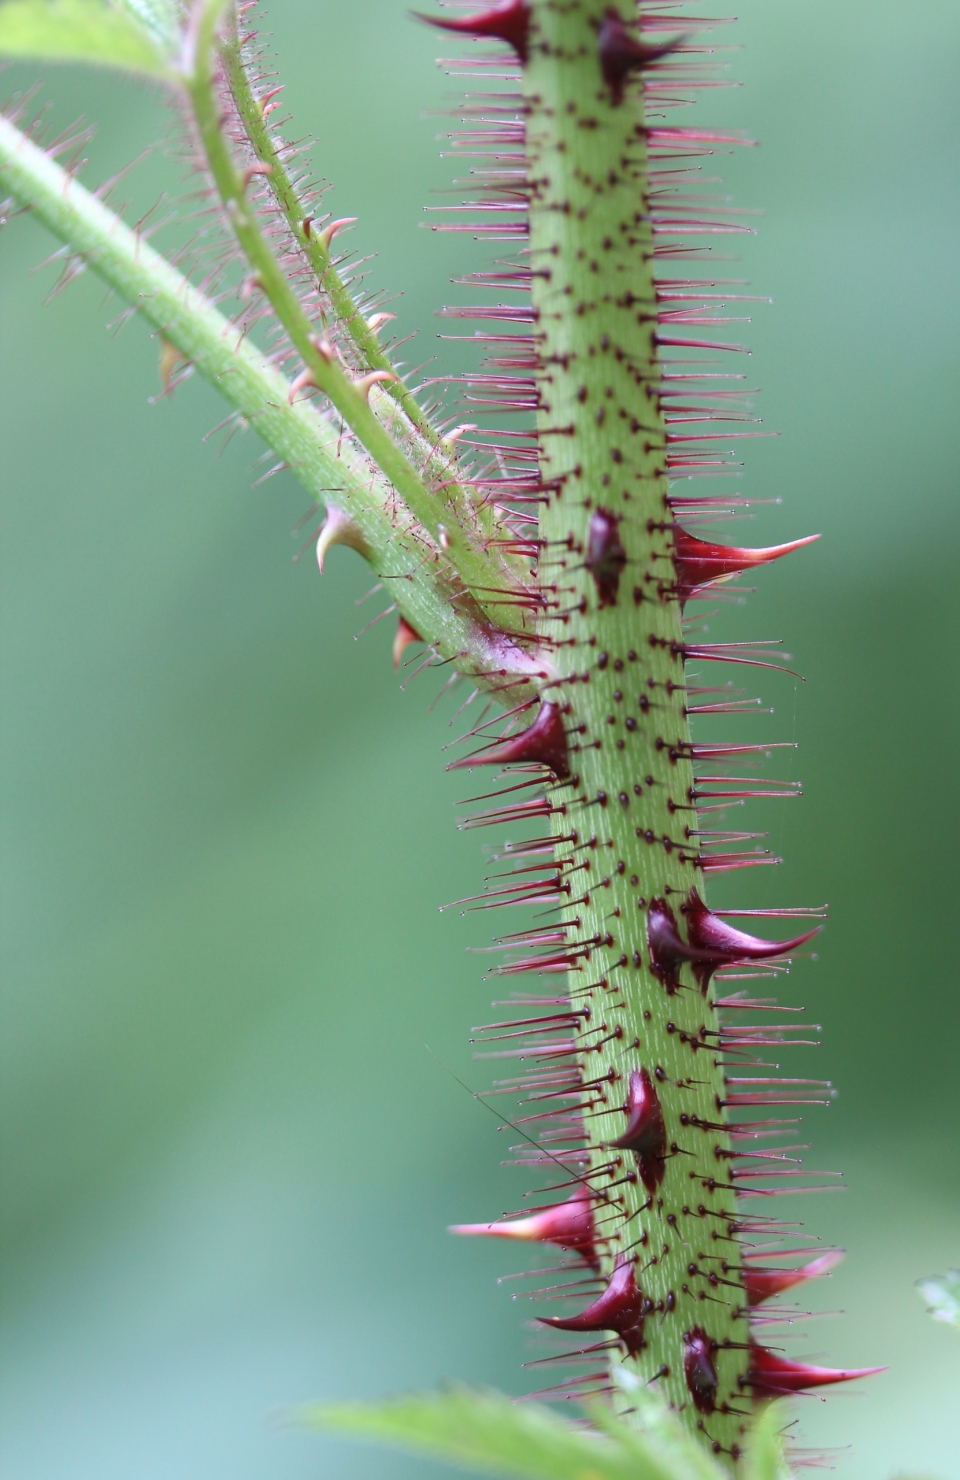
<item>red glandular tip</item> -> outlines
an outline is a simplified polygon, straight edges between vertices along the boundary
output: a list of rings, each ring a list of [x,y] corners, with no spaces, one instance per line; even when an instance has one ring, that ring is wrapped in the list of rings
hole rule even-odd
[[[699,1412],[709,1414],[715,1411],[718,1386],[718,1379],[713,1356],[716,1345],[701,1327],[696,1327],[683,1334],[684,1352],[684,1376],[695,1406]]]
[[[829,1385],[877,1374],[886,1369],[882,1367],[859,1369],[832,1369],[788,1360],[777,1356],[766,1348],[752,1344],[750,1351],[750,1366],[743,1384],[752,1388],[755,1397],[770,1398],[801,1392],[811,1388]]]
[[[771,942],[735,929],[709,911],[695,890],[691,890],[682,909],[687,921],[687,941],[681,936],[673,909],[662,899],[652,899],[648,911],[647,932],[652,968],[670,992],[677,990],[679,968],[685,962],[690,963],[695,977],[704,994],[717,968],[741,962],[768,960],[787,955],[818,933],[818,928],[783,942]]]
[[[613,1331],[623,1342],[629,1355],[636,1355],[644,1345],[643,1335],[644,1321],[650,1305],[636,1284],[633,1262],[625,1261],[618,1264],[606,1288],[599,1298],[577,1316],[565,1318],[557,1317],[539,1317],[542,1324],[565,1331],[578,1332]]]
[[[438,28],[473,37],[500,40],[510,45],[515,51],[521,63],[526,63],[528,58],[530,11],[526,0],[507,0],[503,3],[469,16],[460,17],[430,16],[415,12],[418,18]]]
[[[681,38],[674,38],[667,42],[658,44],[645,43],[634,36],[614,7],[610,7],[605,11],[598,35],[598,52],[602,75],[611,92],[612,103],[616,106],[622,103],[626,81],[632,73],[639,71],[675,50]]]
[[[570,775],[567,740],[561,710],[557,704],[543,701],[534,724],[520,733],[475,754],[450,763],[448,769],[472,768],[481,765],[504,765],[522,763],[539,763],[552,771],[557,780],[566,780]]]
[[[738,547],[730,547],[701,540],[679,526],[674,526],[674,554],[677,577],[677,588],[680,599],[683,604],[700,589],[750,568],[773,561],[819,539],[818,534],[775,546],[753,549]]]
[[[596,1256],[591,1192],[585,1187],[580,1187],[566,1202],[547,1208],[531,1217],[509,1221],[451,1226],[450,1232],[462,1235],[483,1235],[523,1241],[552,1243],[580,1254],[590,1263],[594,1263]]]
[[[404,617],[400,615],[392,649],[394,669],[398,669],[403,653],[411,643],[422,642],[421,636],[412,625],[408,623]]]
[[[749,1256],[743,1272],[743,1280],[749,1306],[754,1306],[803,1282],[829,1274],[840,1264],[844,1256],[842,1251],[832,1250],[803,1266],[791,1268],[768,1268],[750,1267],[753,1256]]]
[[[610,1143],[613,1147],[634,1152],[642,1181],[651,1195],[663,1180],[665,1167],[666,1136],[663,1112],[655,1086],[647,1070],[643,1068],[630,1074],[626,1109],[628,1124],[622,1135]]]

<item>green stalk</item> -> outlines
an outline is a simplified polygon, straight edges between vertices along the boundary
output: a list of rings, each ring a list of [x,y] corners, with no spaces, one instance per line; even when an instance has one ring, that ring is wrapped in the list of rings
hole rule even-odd
[[[428,486],[373,411],[363,376],[354,382],[315,337],[313,327],[263,234],[249,200],[247,182],[235,164],[221,127],[220,104],[215,78],[217,18],[222,5],[201,5],[195,19],[192,65],[184,80],[201,145],[228,221],[260,287],[266,295],[316,387],[323,393],[444,555],[482,607],[491,585],[490,556],[481,545],[483,534],[475,517],[473,529],[461,521],[462,509],[456,507],[451,486],[435,490]],[[499,594],[516,589],[516,583],[502,567],[493,585]],[[503,606],[491,606],[503,626]]]
[[[485,687],[501,687],[505,671],[517,684],[509,692],[522,698],[527,675],[544,669],[535,649],[521,650],[492,630],[477,603],[464,592],[438,551],[430,546],[389,483],[307,402],[288,403],[290,383],[170,264],[12,124],[0,116],[0,191],[10,193],[166,337],[255,429],[278,454],[313,497],[340,505],[359,531],[367,558],[414,629],[445,659],[454,661]]]
[[[524,71],[534,308],[539,335],[542,479],[556,489],[542,515],[541,536],[552,550],[571,549],[551,591],[558,611],[544,622],[544,634],[561,641],[555,657],[561,681],[549,694],[565,703],[574,784],[555,788],[554,835],[578,840],[557,844],[572,887],[564,915],[574,940],[596,941],[587,967],[570,974],[570,989],[579,1003],[587,983],[597,983],[583,1040],[587,1080],[615,1075],[601,1113],[586,1117],[596,1186],[614,1184],[615,1217],[602,1206],[603,1270],[609,1276],[618,1257],[638,1257],[637,1282],[652,1303],[642,1352],[627,1362],[668,1399],[689,1427],[730,1456],[742,1442],[748,1333],[735,1222],[723,1075],[716,1049],[717,1012],[683,968],[682,989],[670,995],[652,967],[646,929],[650,900],[666,899],[677,914],[690,888],[701,885],[685,827],[696,828],[685,696],[680,606],[672,593],[672,516],[667,502],[666,439],[657,393],[660,383],[645,133],[637,83],[618,104],[601,77],[597,45],[605,0],[564,5],[532,0],[530,56]],[[610,1142],[624,1132],[623,1105],[629,1072],[643,1068],[653,1077],[663,1110],[668,1151],[662,1185],[651,1195],[640,1180],[622,1182],[632,1163],[626,1151],[612,1169]],[[596,509],[609,509],[626,556],[615,601],[602,605],[597,583],[583,564]],[[717,1409],[708,1416],[696,1411],[685,1376],[686,1334],[699,1327],[716,1343]]]

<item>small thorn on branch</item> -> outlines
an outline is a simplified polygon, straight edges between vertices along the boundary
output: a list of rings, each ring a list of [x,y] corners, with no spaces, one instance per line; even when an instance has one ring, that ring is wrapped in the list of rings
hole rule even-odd
[[[365,400],[369,400],[370,392],[375,385],[391,381],[396,382],[400,379],[394,372],[385,370],[376,370],[357,378],[352,382],[353,388],[361,394]]]
[[[404,652],[411,643],[423,642],[422,638],[413,626],[401,615],[398,619],[398,625],[392,649],[393,663],[394,669],[398,669]]]
[[[332,221],[318,233],[317,237],[321,242],[328,253],[334,236],[342,229],[355,223],[358,218],[340,218]],[[303,227],[306,234],[306,220]]]
[[[327,551],[334,545],[342,544],[354,549],[365,558],[369,558],[369,551],[361,531],[345,512],[336,505],[328,504],[326,518],[316,544],[316,556],[320,574],[324,574],[324,562]]]

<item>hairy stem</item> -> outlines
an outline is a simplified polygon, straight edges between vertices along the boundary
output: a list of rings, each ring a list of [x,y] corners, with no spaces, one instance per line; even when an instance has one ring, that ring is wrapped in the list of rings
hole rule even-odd
[[[651,1306],[635,1365],[714,1446],[735,1454],[741,1433],[748,1332],[740,1278],[723,1076],[716,1049],[717,1012],[688,973],[671,984],[654,971],[646,928],[653,901],[666,901],[678,915],[697,875],[689,721],[686,714],[680,606],[676,597],[658,356],[645,129],[637,85],[620,101],[603,77],[597,51],[603,0],[533,0],[530,57],[525,72],[533,304],[540,341],[540,427],[543,480],[553,491],[542,518],[544,582],[555,598],[544,628],[562,641],[558,655],[574,779],[555,793],[554,830],[570,887],[563,918],[590,955],[570,976],[574,1005],[591,984],[591,1016],[580,1031],[588,1081],[609,1079],[586,1117],[595,1183],[611,1190],[597,1214],[605,1273],[623,1258],[637,1258],[636,1279]],[[631,1074],[645,1070],[662,1106],[666,1150],[659,1181],[638,1175],[632,1156],[609,1147],[624,1131],[623,1103]],[[708,1335],[718,1386],[711,1413],[698,1412],[684,1369],[698,1328]]]
[[[370,565],[383,579],[407,620],[438,653],[489,686],[501,687],[507,672],[518,681],[510,694],[523,695],[528,674],[544,671],[535,651],[521,651],[493,632],[478,606],[462,589],[440,554],[429,545],[391,486],[310,403],[288,404],[289,382],[170,264],[14,126],[0,116],[0,185],[84,260],[126,301],[134,306],[207,378],[277,452],[316,500],[329,496],[349,514],[361,533]]]

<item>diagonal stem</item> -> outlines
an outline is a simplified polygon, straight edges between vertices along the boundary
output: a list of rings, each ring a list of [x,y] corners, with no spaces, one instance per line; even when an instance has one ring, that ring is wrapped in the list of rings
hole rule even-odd
[[[288,403],[289,383],[187,279],[4,117],[0,116],[0,193],[9,193],[85,261],[169,340],[282,457],[306,489],[318,500],[332,493],[360,531],[369,563],[384,581],[406,619],[440,655],[487,687],[507,690],[518,703],[532,674],[544,668],[535,649],[524,652],[492,630],[476,603],[465,593],[385,478],[307,402]]]
[[[427,484],[375,414],[369,399],[370,386],[361,378],[354,382],[340,367],[335,358],[315,336],[312,325],[262,233],[247,194],[247,181],[237,168],[221,127],[220,104],[215,81],[217,16],[220,6],[201,4],[194,23],[192,71],[184,80],[200,141],[228,222],[262,289],[306,367],[310,380],[326,397],[431,538],[470,592],[513,590],[516,583],[502,567],[491,581],[491,557],[470,537],[476,533],[447,511],[450,489],[438,495]]]

